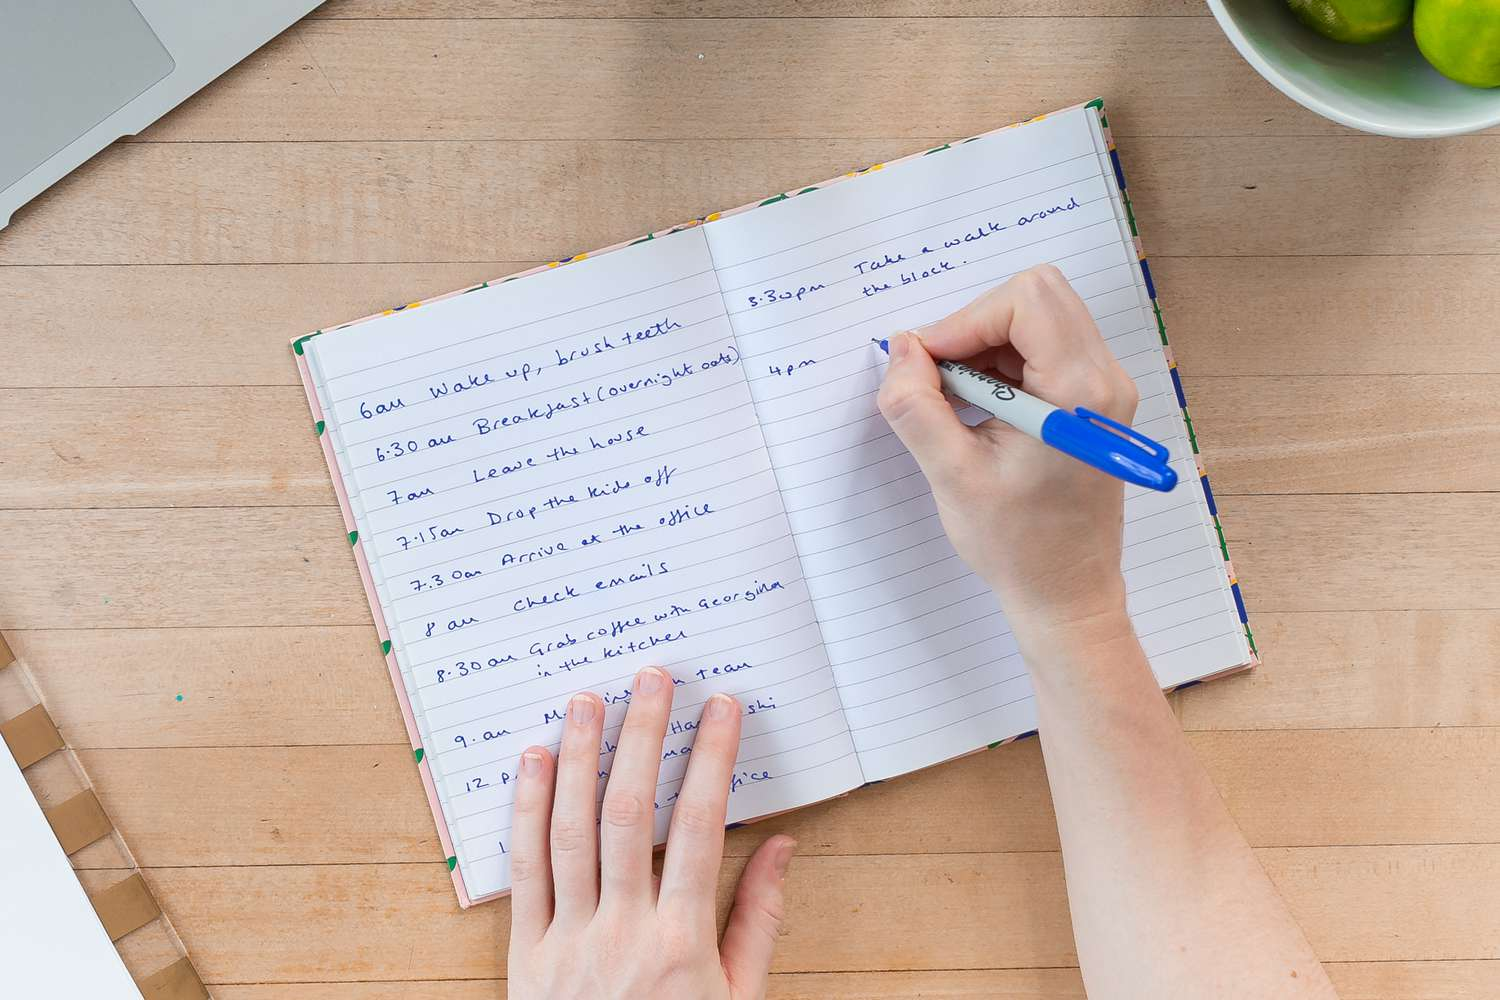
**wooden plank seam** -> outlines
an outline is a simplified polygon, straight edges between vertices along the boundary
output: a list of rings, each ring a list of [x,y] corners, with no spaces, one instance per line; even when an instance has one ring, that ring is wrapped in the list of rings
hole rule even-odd
[[[161,910],[139,870],[90,898],[101,923],[113,943],[161,917]],[[65,854],[71,855],[115,831],[114,826],[90,786],[55,807],[42,810]],[[58,729],[41,702],[0,725],[0,735],[22,770],[67,747]],[[147,1000],[208,1000],[209,996],[189,958],[185,957],[136,983]],[[13,652],[0,634],[0,670],[16,662]],[[30,680],[23,669],[23,680]]]

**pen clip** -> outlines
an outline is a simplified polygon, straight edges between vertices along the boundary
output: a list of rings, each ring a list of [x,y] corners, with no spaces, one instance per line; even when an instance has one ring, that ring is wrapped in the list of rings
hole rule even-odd
[[[1040,436],[1043,442],[1092,466],[1127,482],[1162,492],[1170,492],[1177,484],[1178,477],[1170,464],[1170,453],[1166,447],[1124,425],[1083,407],[1071,411],[1056,408],[1043,422]]]
[[[1080,406],[1075,409],[1075,415],[1088,422],[1111,432],[1144,451],[1153,459],[1165,463],[1170,456],[1167,448],[1152,440],[1137,434],[1131,428],[1085,407]]]

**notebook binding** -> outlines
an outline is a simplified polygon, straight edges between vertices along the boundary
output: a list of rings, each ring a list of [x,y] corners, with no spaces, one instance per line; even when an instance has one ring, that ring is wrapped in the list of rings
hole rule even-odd
[[[1134,214],[1121,161],[1108,122],[1102,98],[1097,98],[1086,105],[1096,111],[1119,189],[1168,368],[1177,402],[1187,431],[1196,469],[1205,497],[1229,580],[1231,592],[1252,658],[1252,665],[1260,661],[1241,590],[1232,562],[1210,483],[1191,418],[1178,367],[1170,345],[1158,297]],[[1185,688],[1201,682],[1195,681],[1178,687]]]

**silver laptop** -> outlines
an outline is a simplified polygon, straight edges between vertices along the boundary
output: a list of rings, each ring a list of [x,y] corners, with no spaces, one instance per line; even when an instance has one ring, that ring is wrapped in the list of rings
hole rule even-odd
[[[7,224],[15,210],[120,136],[136,134],[318,5],[315,0],[0,0],[0,228]]]

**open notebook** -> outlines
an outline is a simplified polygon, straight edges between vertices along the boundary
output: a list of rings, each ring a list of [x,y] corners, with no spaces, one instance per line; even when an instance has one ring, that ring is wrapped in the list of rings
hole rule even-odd
[[[1065,271],[1141,391],[1137,427],[1169,446],[1182,484],[1169,495],[1127,489],[1125,567],[1134,622],[1162,686],[1172,687],[1252,663],[1254,655],[1192,440],[1100,105],[1095,102],[531,272],[300,339],[294,346],[462,904],[506,891],[513,775],[527,745],[557,745],[566,698],[587,687],[606,701],[605,773],[637,669],[663,664],[679,685],[657,791],[657,836],[664,837],[702,703],[720,689],[738,696],[748,712],[729,808],[734,822],[797,807],[1030,732],[1037,723],[1026,672],[1000,607],[947,544],[925,479],[875,408],[884,357],[871,339],[937,319],[1023,268],[1049,260]]]

